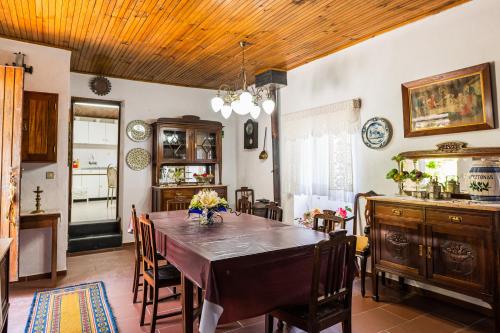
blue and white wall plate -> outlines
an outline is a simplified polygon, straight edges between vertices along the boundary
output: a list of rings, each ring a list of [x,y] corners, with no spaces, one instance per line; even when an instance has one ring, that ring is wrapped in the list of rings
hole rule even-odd
[[[392,127],[389,121],[383,118],[374,117],[368,120],[364,125],[362,129],[362,139],[365,145],[370,148],[375,149],[379,149],[385,147],[390,141],[392,137]]]

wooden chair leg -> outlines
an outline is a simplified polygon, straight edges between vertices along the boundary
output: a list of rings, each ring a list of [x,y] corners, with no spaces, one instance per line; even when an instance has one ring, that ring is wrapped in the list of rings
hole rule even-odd
[[[133,287],[133,302],[134,304],[137,303],[137,299],[139,286],[139,281],[140,269],[139,265],[136,260],[136,262],[135,265]]]
[[[385,272],[382,272],[381,275],[381,284],[384,286],[386,286],[386,277]]]
[[[265,319],[265,333],[271,333],[273,332],[274,320],[271,314],[266,314]]]
[[[379,300],[379,282],[378,273],[375,268],[372,268],[373,272],[372,273],[372,281],[373,295],[373,299],[378,302]]]
[[[145,315],[147,302],[148,286],[148,285],[145,279],[143,282],[143,293],[142,306],[141,313],[140,326],[144,326]]]
[[[361,289],[361,293],[362,297],[365,297],[365,284],[366,272],[367,260],[367,256],[363,256],[361,259],[360,275]]]
[[[351,318],[342,322],[342,332],[345,333],[351,333],[352,331],[351,319],[352,320]]]
[[[150,333],[155,333],[156,322],[157,318],[158,304],[158,295],[159,291],[157,287],[155,285],[154,289],[153,294],[153,307],[151,319],[151,324]]]

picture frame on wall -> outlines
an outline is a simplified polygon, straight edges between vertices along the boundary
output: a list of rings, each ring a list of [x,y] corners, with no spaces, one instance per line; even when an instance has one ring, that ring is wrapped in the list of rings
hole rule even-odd
[[[489,62],[474,66],[409,82],[402,84],[402,91],[404,126],[404,137],[412,137],[492,129],[495,128],[490,67]]]

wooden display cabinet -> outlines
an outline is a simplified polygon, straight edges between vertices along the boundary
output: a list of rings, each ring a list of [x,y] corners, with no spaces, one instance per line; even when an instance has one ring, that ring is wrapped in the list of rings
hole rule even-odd
[[[188,200],[202,188],[210,188],[216,190],[220,196],[227,198],[227,187],[222,184],[222,126],[221,122],[200,120],[197,116],[184,116],[180,118],[160,118],[153,125],[153,160],[152,164],[153,172],[153,190],[152,211],[159,211],[166,210],[166,201],[181,197]],[[187,167],[195,166],[201,167],[205,172],[215,175],[210,184],[184,183],[176,185],[171,183],[167,185],[162,176],[162,167]]]

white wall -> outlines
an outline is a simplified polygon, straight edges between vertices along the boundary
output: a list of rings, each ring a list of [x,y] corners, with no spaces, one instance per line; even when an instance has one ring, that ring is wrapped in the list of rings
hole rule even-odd
[[[234,115],[227,121],[218,113],[214,113],[210,108],[210,100],[216,93],[210,90],[180,87],[118,79],[110,79],[112,86],[111,94],[101,97],[97,96],[90,91],[88,85],[89,80],[92,76],[81,74],[71,73],[71,96],[76,97],[85,97],[121,101],[123,106],[121,115],[120,188],[120,208],[123,230],[127,229],[130,219],[131,204],[135,204],[139,212],[151,211],[151,166],[141,171],[134,171],[127,167],[124,159],[126,154],[130,149],[138,147],[146,149],[151,152],[152,140],[140,143],[133,142],[125,135],[125,128],[127,123],[138,118],[151,123],[159,117],[176,117],[184,115],[196,115],[205,120],[212,120],[221,121],[224,125],[223,152],[223,173],[222,178],[223,184],[228,185],[228,200],[232,200],[237,181],[236,134],[235,126],[237,121]],[[124,242],[130,242],[134,240],[131,235],[124,233]]]
[[[234,115],[233,113],[232,117],[238,117],[237,128],[238,170],[238,187],[245,186],[255,189],[255,199],[259,199],[263,198],[273,200],[273,176],[271,125],[271,117],[262,111],[257,121],[258,123],[258,149],[244,150],[244,123],[250,118]],[[267,126],[266,150],[268,155],[268,160],[260,160],[259,155],[263,149],[265,130]]]
[[[466,141],[471,147],[488,146],[500,146],[500,129],[413,138],[404,138],[401,87],[402,83],[442,73],[487,62],[499,64],[500,60],[500,45],[499,41],[500,23],[500,0],[481,0],[470,2],[374,38],[329,56],[310,63],[288,72],[288,86],[281,90],[282,114],[298,111],[358,97],[362,99],[361,124],[375,116],[389,118],[394,130],[393,139],[388,146],[380,150],[368,149],[359,139],[355,148],[357,164],[356,177],[359,191],[375,190],[376,192],[388,194],[396,193],[398,187],[392,182],[385,179],[386,172],[395,166],[390,157],[403,151],[435,148],[435,144],[451,140]],[[498,96],[498,85],[493,69],[494,92]]]
[[[455,140],[465,141],[471,146],[500,146],[500,129],[414,138],[404,138],[401,87],[402,83],[486,62],[498,63],[500,59],[500,43],[497,42],[500,29],[500,1],[494,0],[473,1],[403,27],[288,72],[288,86],[282,90],[282,113],[288,113],[358,97],[362,99],[361,125],[373,116],[389,118],[394,130],[393,139],[388,146],[380,150],[369,149],[359,140],[355,148],[358,168],[355,174],[357,178],[359,191],[373,190],[387,194],[396,193],[397,186],[384,178],[386,171],[395,166],[390,157],[402,151],[424,149],[434,149],[436,144],[444,141]]]
[[[33,191],[38,184],[43,189],[42,204],[43,209],[56,209],[61,211],[62,217],[58,227],[58,270],[66,270],[67,228],[67,204],[68,200],[67,191],[68,186],[67,151],[68,121],[70,97],[70,55],[69,51],[0,38],[0,63],[13,63],[13,52],[21,52],[26,54],[25,63],[34,67],[34,73],[25,75],[24,90],[54,93],[59,94],[58,107],[58,164],[49,164],[27,163],[22,164],[23,171],[21,183],[21,211],[33,211],[35,203]],[[22,230],[20,236],[19,276],[24,276],[38,274],[50,271],[50,251],[51,241],[50,230],[40,229],[36,230]],[[53,181],[45,179],[45,174],[48,170],[55,172],[56,177]]]

